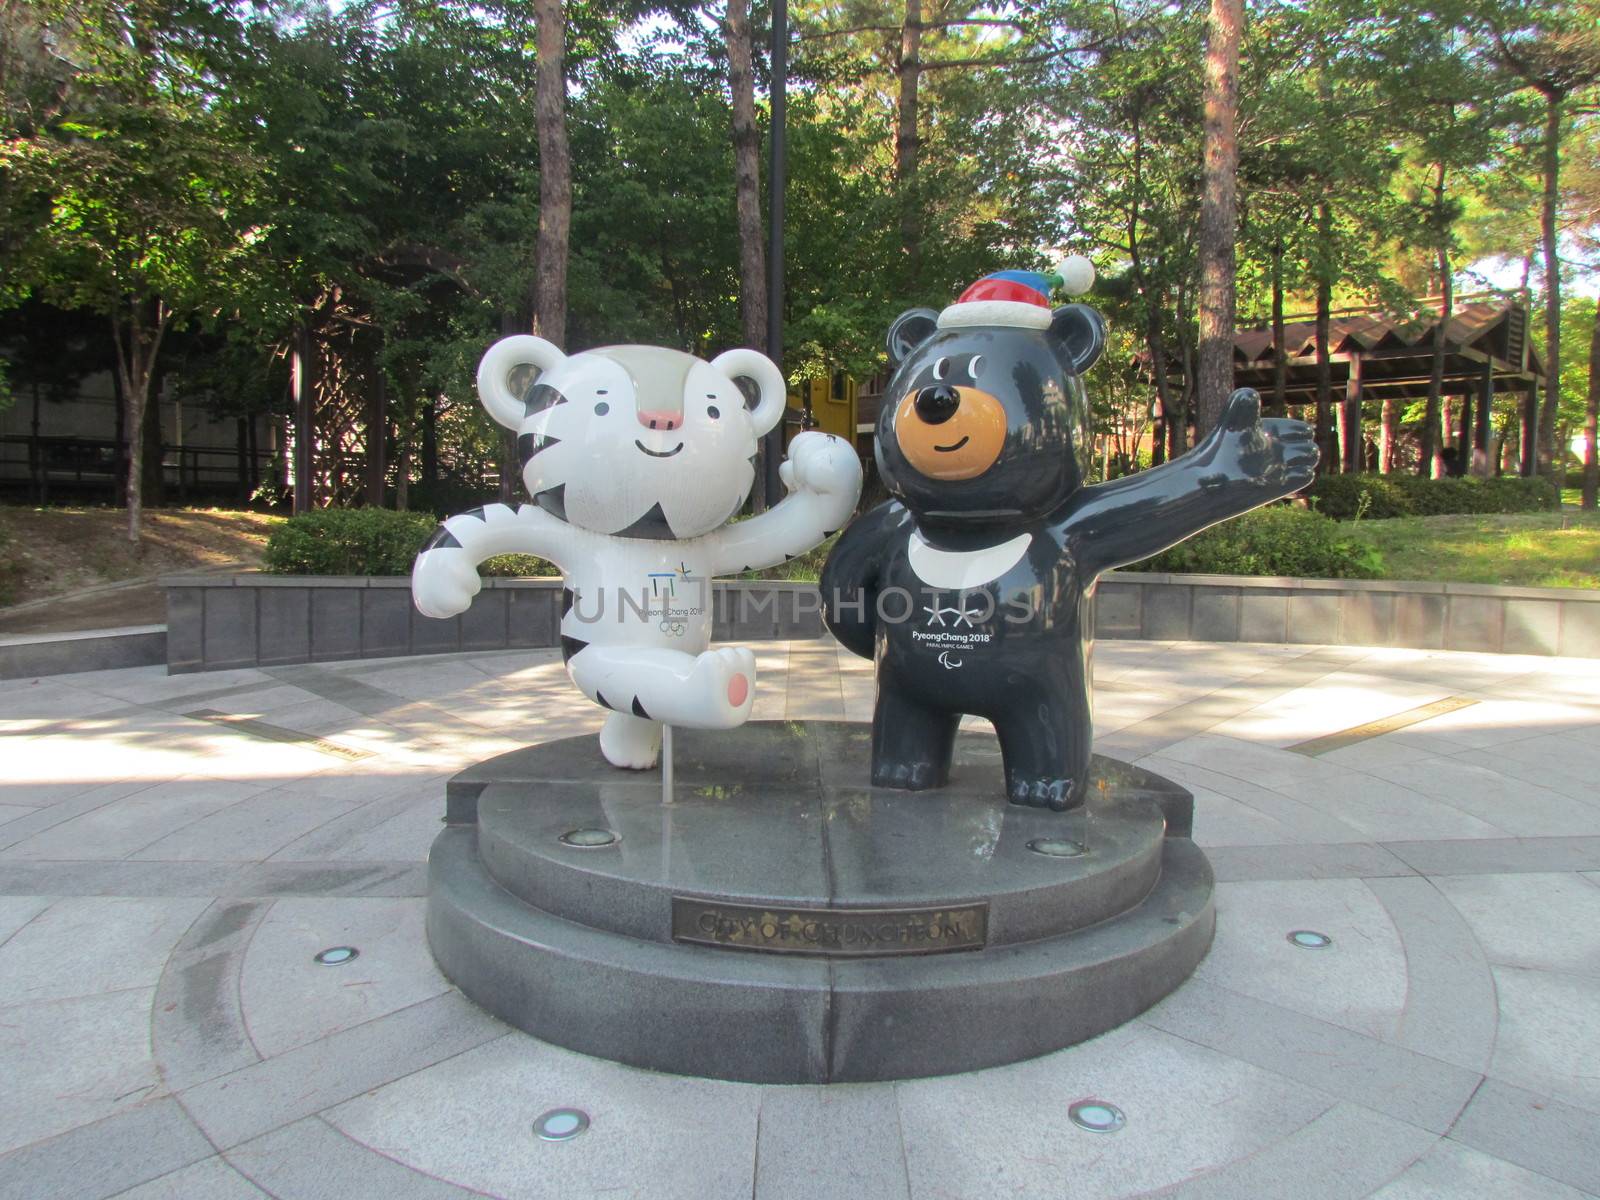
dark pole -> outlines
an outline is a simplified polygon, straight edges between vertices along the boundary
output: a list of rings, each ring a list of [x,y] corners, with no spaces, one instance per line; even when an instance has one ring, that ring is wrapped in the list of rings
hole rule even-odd
[[[767,355],[783,370],[784,225],[784,206],[786,179],[785,125],[788,29],[786,0],[773,0],[770,55],[771,71],[769,86],[770,116],[769,151],[769,173],[768,320]],[[765,487],[768,505],[780,500],[782,490],[779,471],[784,452],[783,442],[785,418],[767,435],[765,461]]]

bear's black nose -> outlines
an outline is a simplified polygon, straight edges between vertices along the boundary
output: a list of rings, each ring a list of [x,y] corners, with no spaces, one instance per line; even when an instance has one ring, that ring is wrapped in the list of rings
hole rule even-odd
[[[955,388],[943,385],[934,385],[922,389],[916,394],[915,409],[919,417],[927,424],[939,424],[948,420],[954,415],[960,404],[960,395]]]

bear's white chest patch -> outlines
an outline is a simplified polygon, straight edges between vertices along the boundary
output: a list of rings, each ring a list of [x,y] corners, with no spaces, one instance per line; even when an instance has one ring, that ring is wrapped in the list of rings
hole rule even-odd
[[[917,578],[929,586],[946,589],[970,589],[980,587],[997,579],[1022,559],[1031,544],[1031,534],[1024,533],[1003,543],[973,551],[959,552],[941,550],[931,546],[914,529],[909,536],[908,561]]]

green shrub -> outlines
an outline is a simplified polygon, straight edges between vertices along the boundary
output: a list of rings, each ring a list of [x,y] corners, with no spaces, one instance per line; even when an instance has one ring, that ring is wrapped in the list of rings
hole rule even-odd
[[[1495,477],[1484,479],[1473,477],[1426,479],[1412,475],[1353,474],[1320,476],[1305,493],[1317,511],[1336,520],[1377,519],[1457,513],[1508,513],[1549,511],[1556,507],[1558,492],[1547,478]]]
[[[1382,572],[1382,558],[1376,548],[1353,526],[1343,525],[1319,513],[1288,505],[1273,505],[1218,525],[1128,570],[1181,573],[1324,578],[1377,578]]]
[[[533,555],[517,554],[494,556],[484,561],[479,567],[480,575],[502,577],[546,577],[560,575],[559,568],[548,561]]]
[[[358,509],[329,509],[293,516],[274,529],[264,552],[264,569],[270,573],[296,575],[404,575],[410,572],[414,559],[435,528],[435,519],[429,514],[366,508]]]

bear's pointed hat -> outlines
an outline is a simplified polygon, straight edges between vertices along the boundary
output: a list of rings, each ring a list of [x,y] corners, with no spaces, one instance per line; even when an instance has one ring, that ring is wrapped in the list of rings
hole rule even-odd
[[[1052,274],[1033,271],[1005,270],[988,275],[967,288],[955,302],[939,313],[938,328],[981,326],[1007,326],[1038,329],[1049,328],[1052,317],[1050,293],[1057,286],[1072,295],[1087,291],[1094,279],[1094,267],[1087,257],[1073,256],[1064,260]]]

